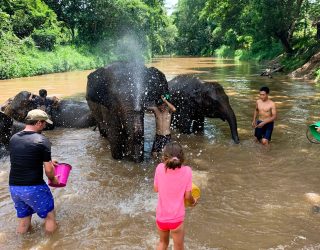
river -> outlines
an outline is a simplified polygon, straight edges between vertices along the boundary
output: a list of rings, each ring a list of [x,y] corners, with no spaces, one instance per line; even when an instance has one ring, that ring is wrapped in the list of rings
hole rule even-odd
[[[193,168],[194,182],[201,188],[202,194],[201,199],[196,207],[187,209],[185,224],[186,228],[185,245],[186,249],[232,249],[236,250],[267,249],[320,249],[320,214],[313,211],[313,200],[317,198],[320,192],[319,145],[310,143],[306,138],[307,125],[320,120],[319,104],[320,86],[303,80],[292,80],[285,76],[276,75],[272,78],[259,77],[259,73],[261,69],[259,65],[212,58],[157,58],[151,64],[165,73],[168,80],[179,74],[194,74],[205,80],[216,80],[221,83],[229,97],[237,118],[240,144],[233,144],[227,123],[214,119],[206,119],[204,135],[186,135],[173,132],[173,139],[178,141],[183,145],[188,163]],[[42,222],[36,215],[33,219],[33,230],[25,236],[15,235],[16,220],[15,212],[8,190],[9,158],[1,159],[0,178],[0,249],[154,249],[158,238],[155,223],[155,209],[157,196],[153,191],[153,177],[156,163],[148,158],[141,164],[112,160],[108,142],[92,129],[58,129],[44,132],[51,141],[53,158],[71,164],[73,168],[66,188],[52,189],[55,200],[59,229],[53,236],[46,236],[43,231]],[[61,98],[74,95],[83,97],[86,86],[86,77],[90,71],[63,73],[0,81],[0,103],[22,90],[28,90],[36,93],[41,88],[47,88],[49,96],[55,95]],[[259,88],[264,85],[271,87],[270,98],[275,101],[278,113],[270,149],[267,150],[253,141],[251,123]],[[145,148],[146,154],[150,153],[154,131],[153,115],[146,115],[145,133],[146,137]]]

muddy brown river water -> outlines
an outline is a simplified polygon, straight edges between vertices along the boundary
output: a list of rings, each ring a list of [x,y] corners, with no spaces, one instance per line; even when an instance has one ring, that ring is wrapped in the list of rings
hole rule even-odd
[[[202,196],[198,206],[192,209],[187,208],[185,245],[186,249],[227,249],[234,250],[269,249],[320,249],[320,213],[314,213],[312,208],[320,193],[320,145],[310,143],[306,138],[307,125],[320,120],[320,86],[311,82],[290,79],[285,76],[276,75],[271,79],[258,76],[261,69],[259,65],[212,58],[159,58],[151,64],[163,71],[169,80],[179,74],[195,74],[205,80],[217,80],[222,84],[229,98],[238,120],[238,131],[241,142],[238,146],[232,143],[227,123],[214,119],[206,119],[204,135],[186,135],[173,132],[173,139],[179,141],[185,149],[187,162],[193,169],[194,181],[201,188]],[[45,236],[42,227],[42,221],[35,215],[33,219],[33,231],[23,237],[15,234],[16,221],[15,212],[8,190],[9,157],[0,160],[0,249],[154,249],[158,238],[155,223],[155,209],[157,197],[153,190],[153,176],[156,164],[148,156],[142,164],[112,160],[108,143],[96,130],[88,129],[58,129],[44,133],[52,142],[52,154],[54,159],[71,164],[73,168],[66,188],[52,189],[55,200],[59,229],[53,236]],[[39,88],[46,88],[49,94],[63,97],[75,95],[84,96],[86,84],[86,77],[90,71],[48,75],[0,81],[0,103],[22,90],[28,90],[36,93]],[[258,97],[258,90],[263,84],[271,88],[270,96],[276,103],[278,113],[270,150],[266,150],[253,142],[251,124],[255,101]],[[154,132],[154,116],[147,114],[145,124],[145,149],[146,155],[150,154]]]

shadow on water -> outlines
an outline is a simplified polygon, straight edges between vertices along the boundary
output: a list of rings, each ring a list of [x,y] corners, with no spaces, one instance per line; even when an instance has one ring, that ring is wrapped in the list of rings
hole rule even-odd
[[[153,65],[163,71],[169,80],[178,74],[195,74],[205,80],[217,80],[222,84],[229,98],[238,120],[238,131],[241,142],[238,146],[232,143],[228,124],[217,119],[206,119],[205,124],[205,131],[203,135],[190,135],[180,134],[174,131],[172,137],[183,145],[188,163],[193,169],[194,182],[201,186],[202,196],[199,205],[193,209],[187,209],[186,223],[186,249],[320,249],[319,230],[319,213],[314,213],[314,205],[320,204],[319,167],[320,156],[319,146],[308,142],[305,136],[307,125],[319,120],[319,102],[320,90],[317,85],[276,75],[271,79],[258,76],[260,66],[226,60],[217,60],[210,58],[162,58],[156,60]],[[154,134],[154,116],[146,113],[145,128],[145,147],[146,161],[141,164],[112,160],[108,142],[91,129],[59,129],[44,132],[52,142],[53,158],[70,163],[73,167],[67,188],[53,189],[59,223],[59,231],[50,237],[44,235],[41,220],[34,215],[33,232],[23,237],[17,237],[14,232],[16,223],[13,205],[8,192],[8,181],[9,163],[7,158],[1,159],[0,180],[0,248],[11,249],[153,249],[158,238],[155,226],[155,209],[157,197],[153,192],[153,176],[156,163],[149,158]],[[278,114],[270,150],[266,150],[253,141],[251,123],[255,101],[258,97],[258,90],[263,84],[271,88],[270,97],[276,102]],[[73,86],[74,76],[66,72],[64,84],[75,88],[74,92],[85,92],[85,88]],[[60,96],[70,95],[71,92],[61,90]],[[52,80],[48,80],[43,87],[50,88]],[[50,79],[49,75],[40,79]],[[81,77],[85,79],[87,71]]]

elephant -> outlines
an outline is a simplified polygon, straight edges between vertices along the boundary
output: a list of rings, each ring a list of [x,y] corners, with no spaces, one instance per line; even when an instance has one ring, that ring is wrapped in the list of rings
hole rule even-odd
[[[164,74],[154,67],[147,68],[144,64],[137,62],[133,62],[117,61],[105,67],[100,68],[88,75],[86,98],[89,106],[98,124],[98,127],[101,135],[106,137],[110,144],[112,157],[115,159],[121,159],[125,158],[135,162],[141,162],[144,158],[144,113],[148,106],[154,105],[155,102],[160,99],[162,95],[169,93],[168,88],[168,83]]]
[[[85,128],[95,126],[96,122],[91,112],[87,103],[86,102],[70,100],[61,100],[58,107],[52,109],[51,114],[51,118],[55,126],[59,127],[72,128]]]
[[[18,132],[24,129],[25,125],[23,123],[16,121],[2,112],[0,112],[0,158],[1,158],[8,153],[8,147],[11,136],[17,132]]]
[[[230,105],[228,96],[225,93],[223,88],[219,83],[213,82],[205,82],[193,76],[183,75],[179,75],[168,82],[171,98],[170,102],[176,107],[177,111],[173,114],[172,123],[173,127],[177,129],[182,133],[196,133],[204,131],[204,119],[205,117],[222,119],[223,121],[227,120],[229,124],[233,141],[239,144],[239,139],[237,129],[237,122],[236,117],[232,108]]]
[[[85,128],[96,125],[96,123],[86,102],[71,100],[60,100],[58,107],[52,107],[49,114],[55,126],[59,127],[72,128]],[[10,104],[5,110],[4,113],[15,120],[20,122],[24,122],[24,120],[30,110],[37,108],[31,97],[35,97],[36,96],[27,91],[21,91],[15,96]],[[53,126],[48,126],[49,129],[53,129]]]
[[[3,145],[8,145],[11,137],[12,126],[13,124],[13,119],[5,114],[6,113],[0,112],[0,144]]]

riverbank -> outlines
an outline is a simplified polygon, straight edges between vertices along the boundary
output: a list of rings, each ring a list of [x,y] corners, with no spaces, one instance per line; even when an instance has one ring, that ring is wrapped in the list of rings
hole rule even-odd
[[[82,49],[71,46],[59,46],[52,51],[43,51],[33,48],[26,50],[21,48],[17,50],[12,46],[12,51],[7,51],[6,55],[2,55],[0,62],[0,79],[8,79],[40,75],[54,73],[65,72],[79,70],[86,70],[100,67],[106,64],[108,60],[108,57],[103,58],[86,51],[86,49]]]
[[[93,69],[107,65],[108,63],[118,59],[113,53],[101,55],[103,53],[93,52],[87,47],[78,48],[74,46],[58,46],[52,51],[43,51],[36,48],[25,48],[24,44],[17,50],[12,46],[11,51],[7,51],[6,54],[1,56],[0,65],[0,79],[9,79],[41,75],[53,73],[87,70]],[[293,78],[299,78],[311,80],[320,81],[320,50],[317,48],[310,49],[308,53],[301,50],[294,55],[288,56],[283,55],[277,56],[279,52],[279,48],[269,52],[261,51],[254,53],[244,50],[239,50],[233,51],[225,46],[217,50],[216,56],[222,58],[233,58],[242,61],[257,61],[255,62],[267,61],[266,65],[267,71],[279,68],[286,74]],[[317,52],[313,56],[309,55],[316,50]]]

